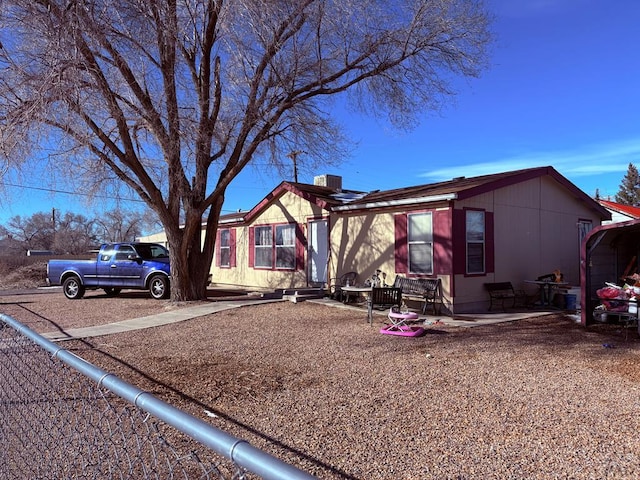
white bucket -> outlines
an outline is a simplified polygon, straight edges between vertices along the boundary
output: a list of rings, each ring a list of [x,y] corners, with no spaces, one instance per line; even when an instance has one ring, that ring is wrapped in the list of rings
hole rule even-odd
[[[579,311],[581,304],[581,288],[579,287],[569,287],[566,293],[570,295],[575,295],[576,297],[576,307]]]

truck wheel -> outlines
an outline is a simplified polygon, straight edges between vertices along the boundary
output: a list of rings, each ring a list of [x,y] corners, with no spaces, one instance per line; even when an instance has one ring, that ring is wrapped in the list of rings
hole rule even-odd
[[[63,291],[65,296],[69,299],[75,300],[76,299],[81,299],[85,293],[85,289],[78,277],[74,276],[66,278],[63,284]]]
[[[167,298],[169,291],[169,281],[165,276],[161,275],[155,275],[150,279],[149,284],[149,289],[151,297],[157,300]]]
[[[114,297],[118,295],[121,291],[121,288],[107,287],[103,289],[107,296],[110,297]]]

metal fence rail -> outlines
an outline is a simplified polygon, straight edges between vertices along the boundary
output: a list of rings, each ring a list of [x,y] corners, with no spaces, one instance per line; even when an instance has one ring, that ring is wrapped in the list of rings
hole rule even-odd
[[[42,479],[85,478],[148,479],[236,479],[247,478],[282,479],[310,479],[314,477],[182,411],[89,363],[37,334],[7,315],[0,314],[0,479],[37,478]]]

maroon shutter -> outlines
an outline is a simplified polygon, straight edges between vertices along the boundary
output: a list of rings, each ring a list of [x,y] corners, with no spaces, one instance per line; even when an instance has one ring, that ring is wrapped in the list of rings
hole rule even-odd
[[[449,275],[452,271],[452,248],[451,244],[452,228],[452,221],[451,210],[437,210],[433,212],[433,242],[434,256],[433,275]]]
[[[408,273],[408,250],[407,227],[407,214],[398,214],[394,216],[395,232],[394,231],[395,238],[395,273]]]
[[[248,255],[249,267],[254,267],[255,258],[255,236],[254,227],[250,227],[249,230],[249,250]]]
[[[485,211],[485,273],[493,273],[495,270],[495,250],[494,227],[494,213]]]
[[[305,255],[306,243],[303,230],[301,225],[297,224],[295,225],[296,243],[296,270],[305,270],[305,265],[304,261],[305,259]]]
[[[215,249],[215,266],[218,267],[221,265],[221,237],[220,239],[221,230],[218,230],[216,238]]]
[[[452,213],[452,239],[453,261],[453,274],[466,274],[466,222],[464,210],[454,209]]]
[[[230,267],[236,267],[236,230],[237,229],[233,228],[229,230],[230,234],[230,240],[229,238],[230,248]]]

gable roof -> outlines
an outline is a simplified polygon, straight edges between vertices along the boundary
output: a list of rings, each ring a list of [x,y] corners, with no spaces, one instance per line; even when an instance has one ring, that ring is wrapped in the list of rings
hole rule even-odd
[[[284,181],[271,192],[258,204],[248,212],[239,212],[228,219],[229,223],[249,222],[260,214],[270,204],[285,193],[290,192],[325,210],[336,212],[358,211],[405,205],[405,206],[464,199],[540,177],[548,176],[560,184],[576,199],[595,211],[604,219],[611,219],[611,214],[607,209],[589,196],[560,174],[553,167],[547,166],[479,176],[467,178],[461,177],[446,181],[382,191],[363,192],[354,190],[347,190],[331,187]]]
[[[610,219],[610,213],[602,206],[559,173],[552,166],[547,166],[486,175],[467,178],[461,177],[446,181],[398,189],[368,193],[359,202],[335,207],[335,211],[344,211],[398,205],[404,205],[424,203],[446,200],[461,200],[543,176],[548,176],[560,184],[575,198],[600,214],[603,219]]]
[[[640,207],[622,204],[606,200],[599,200],[599,203],[604,207],[614,212],[616,212],[626,216],[632,219],[640,219]]]
[[[249,222],[256,217],[275,200],[287,192],[290,192],[325,210],[330,211],[336,207],[357,199],[361,198],[367,193],[362,191],[339,189],[332,187],[292,182],[283,181],[260,202],[249,211],[243,211],[232,214],[224,215],[227,224],[236,223]]]

